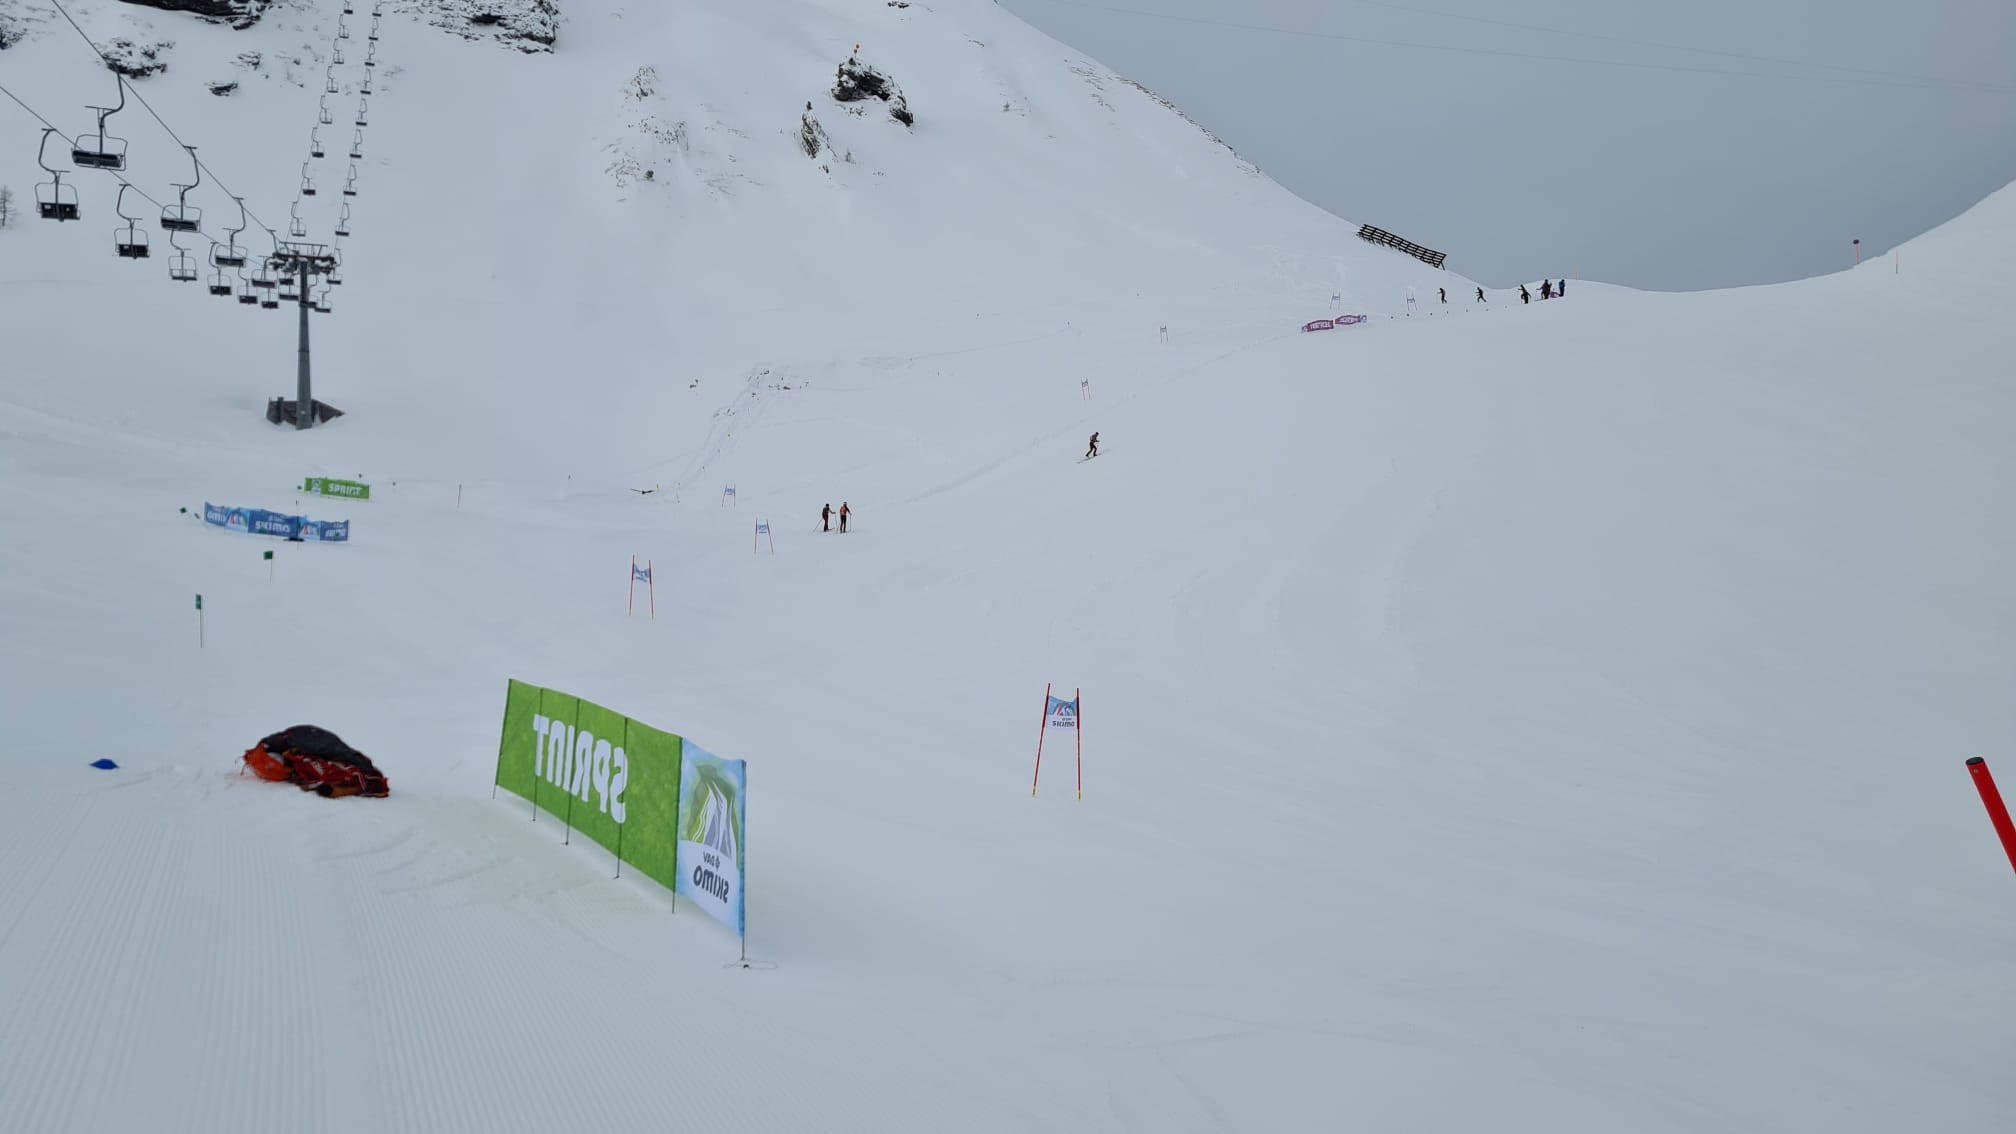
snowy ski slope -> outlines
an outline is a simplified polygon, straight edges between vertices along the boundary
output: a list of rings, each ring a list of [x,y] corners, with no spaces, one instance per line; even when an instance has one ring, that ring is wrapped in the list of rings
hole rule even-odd
[[[0,229],[0,791],[0,1131],[704,1129],[858,1131],[2007,1131],[2016,1118],[2006,991],[2016,980],[2010,877],[1960,763],[1980,753],[2016,784],[2016,603],[2008,583],[2016,187],[1859,270],[1772,288],[1656,296],[1574,280],[1566,300],[1529,305],[1363,243],[1145,94],[982,1],[715,0],[668,6],[573,0],[550,57],[453,37],[409,4],[389,5],[343,277],[315,326],[316,394],[348,415],[306,434],[265,425],[265,398],[293,393],[295,316],[217,300],[148,262],[114,257],[111,178],[79,173],[85,219]],[[775,970],[734,971],[735,941],[489,787],[507,677],[580,694],[750,763],[750,952]],[[92,36],[174,41],[168,72],[136,86],[268,225],[289,218],[339,3],[281,3],[246,33],[103,0],[71,8]],[[237,754],[266,732],[304,721],[332,727],[387,770],[391,799],[327,801],[237,776]],[[0,83],[73,134],[112,90],[54,12],[16,4],[30,38],[0,54]],[[204,500],[353,520],[349,546],[284,545],[202,526]],[[1073,800],[1068,744],[1047,749],[1041,793],[1027,791],[1044,682],[1085,689],[1085,800]],[[916,127],[832,102],[833,70],[854,48],[903,87]],[[129,106],[133,182],[159,201],[187,164],[166,131]],[[2,103],[0,183],[30,197],[39,124]],[[347,160],[323,160],[301,215],[327,240]],[[623,614],[629,557],[656,565],[657,620]],[[370,503],[301,499],[303,475],[362,476]],[[347,144],[361,54],[348,47],[332,142]],[[834,146],[815,162],[794,147],[807,100]],[[1301,335],[1336,293],[1367,325]],[[818,508],[846,500],[856,531],[821,536]],[[776,556],[748,550],[756,517],[775,522]],[[237,208],[205,184],[206,232]]]

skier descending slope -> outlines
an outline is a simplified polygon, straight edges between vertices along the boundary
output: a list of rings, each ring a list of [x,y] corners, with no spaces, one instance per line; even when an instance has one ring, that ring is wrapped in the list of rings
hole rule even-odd
[[[1096,431],[1091,434],[1089,442],[1088,451],[1084,460],[1090,460],[1098,455],[1098,445],[1099,433]]]

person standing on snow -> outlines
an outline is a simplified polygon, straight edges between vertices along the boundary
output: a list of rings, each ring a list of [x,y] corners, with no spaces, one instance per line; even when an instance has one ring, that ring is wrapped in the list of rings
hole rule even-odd
[[[1447,305],[1447,296],[1446,287],[1438,287],[1438,292],[1441,305]]]
[[[1085,459],[1090,459],[1099,455],[1097,450],[1099,434],[1096,430],[1091,435],[1087,454]]]
[[[1520,292],[1522,303],[1530,303],[1531,297],[1526,285],[1522,283],[1520,287]]]
[[[1566,281],[1565,277],[1560,280],[1555,289],[1555,293],[1556,297],[1560,297],[1565,296]]]
[[[843,504],[838,514],[839,518],[839,532],[845,534],[848,530],[848,526],[851,512],[849,504],[843,500]]]
[[[822,532],[830,532],[831,528],[830,519],[832,512],[830,501],[822,507]]]
[[[1543,279],[1541,294],[1541,299],[1548,299],[1553,297],[1553,289],[1551,280],[1547,280]]]
[[[1476,302],[1482,303],[1487,302],[1484,290],[1480,285],[1476,290]]]

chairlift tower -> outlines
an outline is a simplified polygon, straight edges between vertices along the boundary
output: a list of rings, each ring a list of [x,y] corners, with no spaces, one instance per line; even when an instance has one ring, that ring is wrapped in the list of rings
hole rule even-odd
[[[290,419],[297,430],[309,430],[315,423],[340,415],[341,411],[312,399],[309,313],[318,308],[313,299],[312,284],[317,277],[325,278],[337,268],[337,259],[326,245],[280,241],[266,263],[270,271],[294,277],[298,285],[299,329],[297,396],[291,404],[284,398],[269,398],[267,419],[277,424]],[[320,310],[327,311],[326,305],[319,305]]]

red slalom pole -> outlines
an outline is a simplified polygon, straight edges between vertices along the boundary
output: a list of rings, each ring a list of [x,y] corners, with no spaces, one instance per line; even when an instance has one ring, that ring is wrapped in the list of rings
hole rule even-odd
[[[2011,862],[2012,867],[2016,867],[2016,828],[1982,757],[1968,758],[1966,763],[1996,831]]]
[[[1039,729],[1039,743],[1036,755],[1035,772],[1032,778],[1032,798],[1036,797],[1038,783],[1040,779],[1040,761],[1044,737],[1047,732],[1047,725],[1051,686],[1046,682],[1046,691],[1044,696],[1042,725]]]

